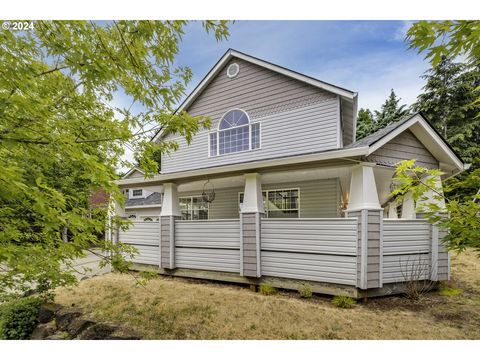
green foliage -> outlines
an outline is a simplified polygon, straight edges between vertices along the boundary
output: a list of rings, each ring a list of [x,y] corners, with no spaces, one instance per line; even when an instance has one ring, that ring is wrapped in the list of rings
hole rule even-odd
[[[372,113],[369,109],[365,109],[361,108],[358,113],[357,120],[356,139],[358,140],[363,138],[376,131],[376,125]]]
[[[313,292],[311,286],[307,284],[302,284],[299,288],[298,290],[300,297],[305,298],[311,298],[313,294]]]
[[[396,174],[394,178],[395,188],[391,194],[400,201],[407,192],[411,192],[414,200],[417,202],[418,211],[423,212],[426,216],[429,222],[437,224],[442,229],[448,230],[448,234],[444,239],[445,243],[450,250],[462,251],[469,247],[480,250],[480,195],[478,194],[473,197],[463,200],[444,198],[443,193],[436,179],[443,173],[439,170],[435,169],[429,169],[415,165],[415,160],[406,160],[399,163],[396,168]],[[445,207],[438,205],[445,199]]]
[[[88,21],[35,21],[35,30],[18,32],[0,30],[0,157],[2,165],[0,177],[0,292],[23,292],[35,283],[48,283],[49,288],[75,283],[71,263],[93,245],[113,255],[103,258],[123,271],[125,267],[119,254],[125,250],[106,242],[97,235],[105,231],[105,209],[89,208],[88,199],[91,192],[101,188],[122,204],[123,197],[114,182],[117,167],[133,165],[122,160],[125,146],[133,148],[139,163],[148,176],[158,172],[158,163],[152,155],[176,150],[179,145],[174,141],[149,142],[153,132],[178,134],[189,142],[197,131],[210,126],[210,119],[176,112],[176,105],[183,97],[193,72],[187,67],[173,65],[185,27],[186,21],[115,21],[99,23]],[[205,21],[204,28],[219,40],[228,36],[227,23],[222,21]],[[112,106],[116,93],[131,101],[122,106]],[[109,227],[128,226],[124,220],[115,217]],[[63,228],[68,228],[69,243],[64,242],[61,236]]]
[[[13,300],[0,306],[0,339],[9,340],[7,339],[18,340],[27,339],[31,334],[38,323],[38,316],[39,310],[42,300],[36,297],[28,297],[24,298]]]
[[[426,52],[426,57],[433,66],[437,66],[445,57],[456,57],[460,55],[466,55],[468,61],[473,64],[478,64],[480,59],[480,21],[476,20],[449,20],[445,21],[419,21],[413,24],[408,31],[406,40],[410,42],[410,47],[417,49],[419,53]]]
[[[373,116],[370,110],[366,109],[360,109],[358,113],[357,122],[357,140],[367,136],[392,123],[406,116],[411,112],[407,109],[405,104],[399,105],[401,98],[398,98],[393,89],[391,89],[391,93],[382,106],[380,111],[375,110]]]
[[[450,58],[445,58],[439,64],[426,72],[423,77],[427,82],[413,107],[414,111],[420,111],[445,138],[454,149],[468,162],[472,162],[476,158],[480,157],[480,149],[478,145],[480,141],[480,117],[476,116],[480,113],[480,103],[475,103],[475,99],[480,96],[480,66],[470,66],[463,63],[455,62]]]
[[[272,295],[276,293],[277,291],[278,290],[274,287],[268,284],[261,284],[259,289],[261,294],[264,295]]]
[[[445,296],[447,297],[460,295],[462,292],[462,290],[458,288],[453,288],[446,286],[442,286],[438,291],[438,292],[441,296]]]
[[[348,296],[340,295],[338,295],[334,297],[331,302],[336,307],[348,309],[346,308],[352,308],[356,305],[356,301],[352,298]]]

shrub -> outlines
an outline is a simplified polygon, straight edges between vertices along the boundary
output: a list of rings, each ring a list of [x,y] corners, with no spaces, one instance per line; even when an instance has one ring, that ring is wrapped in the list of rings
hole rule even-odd
[[[342,308],[351,308],[355,306],[356,302],[354,299],[348,296],[338,295],[340,296],[335,296],[332,300],[332,304],[337,307]]]
[[[270,285],[266,284],[261,284],[260,287],[260,293],[263,295],[271,295],[276,293],[277,291],[278,290],[274,287]]]
[[[31,334],[38,323],[38,316],[39,310],[42,300],[37,297],[27,297],[24,298],[13,300],[0,306],[0,339],[17,339],[15,340],[27,339]]]
[[[311,298],[313,293],[312,290],[311,286],[310,286],[307,284],[302,284],[299,288],[298,290],[300,297],[305,298]]]

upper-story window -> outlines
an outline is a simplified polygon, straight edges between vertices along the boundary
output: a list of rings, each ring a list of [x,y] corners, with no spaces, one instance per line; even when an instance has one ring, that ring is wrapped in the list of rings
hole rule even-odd
[[[141,189],[132,189],[131,192],[131,197],[129,198],[142,198],[143,196],[143,190]]]
[[[214,156],[237,152],[246,151],[260,148],[260,123],[251,123],[247,113],[241,110],[231,110],[224,115],[221,120],[218,127],[218,131],[210,134],[210,147],[209,152],[210,156]]]

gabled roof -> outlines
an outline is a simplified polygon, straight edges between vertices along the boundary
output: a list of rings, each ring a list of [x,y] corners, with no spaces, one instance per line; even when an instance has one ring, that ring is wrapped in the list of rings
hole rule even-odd
[[[441,163],[454,165],[461,172],[470,165],[464,163],[461,158],[442,136],[428,121],[420,112],[418,112],[403,118],[370,135],[355,142],[344,148],[357,148],[366,146],[369,148],[368,155],[369,155],[409,128],[413,133],[423,144]]]
[[[238,58],[254,64],[297,80],[338,95],[350,101],[355,101],[357,97],[357,93],[346,89],[314,78],[289,69],[272,63],[252,56],[233,49],[229,49],[207,74],[187,97],[175,112],[175,113],[183,111],[190,106],[223,68],[231,58]],[[153,136],[151,141],[155,141],[161,136],[162,132],[159,131]]]
[[[122,179],[124,179],[130,176],[133,172],[137,171],[143,174],[145,173],[140,169],[136,167],[133,167],[133,168],[129,170],[126,174],[122,176]]]

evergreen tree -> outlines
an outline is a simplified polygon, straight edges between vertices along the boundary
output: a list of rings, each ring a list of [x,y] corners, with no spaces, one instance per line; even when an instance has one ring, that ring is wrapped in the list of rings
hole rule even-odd
[[[409,110],[405,104],[399,105],[401,98],[397,97],[397,96],[392,88],[391,92],[385,103],[381,107],[381,111],[374,111],[375,116],[376,130],[383,128],[388,125],[402,118],[410,113]]]
[[[402,118],[410,113],[409,110],[405,104],[399,105],[401,98],[397,97],[397,96],[392,88],[390,95],[381,107],[380,111],[375,110],[373,115],[369,109],[360,109],[358,113],[356,139],[358,140],[367,136]]]
[[[358,113],[357,122],[356,138],[357,140],[361,139],[374,132],[375,130],[374,131],[376,125],[374,121],[372,112],[368,109],[365,109],[361,108]]]
[[[480,103],[475,103],[475,99],[479,96],[480,76],[480,67],[455,62],[450,58],[444,57],[443,61],[429,70],[422,76],[426,81],[422,94],[418,96],[416,103],[412,106],[415,111],[421,111],[432,124],[444,137],[462,157],[466,162],[471,162],[480,156],[480,119],[478,115],[480,111]]]

